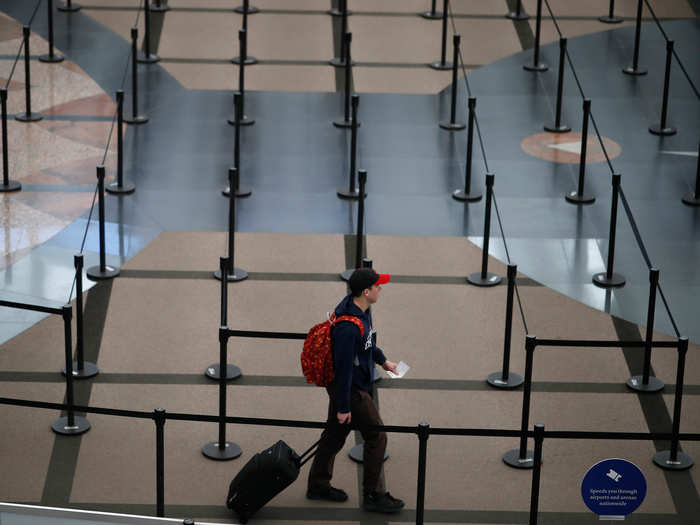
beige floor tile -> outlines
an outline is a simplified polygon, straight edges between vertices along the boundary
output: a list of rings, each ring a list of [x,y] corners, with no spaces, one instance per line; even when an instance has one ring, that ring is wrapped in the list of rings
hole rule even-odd
[[[331,58],[333,51],[332,22],[331,17],[325,14],[302,16],[295,16],[271,14],[249,17],[248,22],[249,31],[248,46],[248,53],[260,59],[317,60],[327,60]],[[238,48],[236,42],[236,53]]]
[[[26,331],[11,339],[0,346],[0,370],[9,371],[55,372],[58,374],[65,364],[64,330],[63,321],[59,315],[50,315]]]
[[[220,283],[215,280],[162,280],[122,279],[112,289],[108,315],[104,331],[100,356],[100,368],[111,372],[197,373],[213,362],[217,362],[219,354],[218,329],[220,322]],[[344,282],[330,283],[255,281],[244,281],[229,287],[229,327],[233,329],[275,331],[302,333],[325,319],[326,312],[332,309],[346,293]],[[146,320],[139,314],[139,310],[129,307],[137,301],[147,310],[160,312],[159,316]],[[237,346],[231,341],[230,361],[235,363]],[[301,374],[297,363],[286,375]],[[302,308],[297,306],[302,297],[304,304],[313,306]],[[280,308],[282,304],[289,305],[282,316]],[[126,353],[124,348],[137,349]]]
[[[364,67],[360,65],[353,68],[353,80],[357,91],[361,93],[396,93],[419,94],[437,94],[451,84],[451,71],[436,71],[427,67],[416,68],[412,67],[408,68],[394,67],[389,68],[373,67]]]
[[[0,417],[5,423],[5,427],[0,435],[0,471],[4,473],[0,478],[0,492],[3,501],[40,501],[56,435],[50,430],[50,425],[59,415],[56,411],[0,405]],[[44,384],[40,383],[0,382],[0,396],[18,399],[26,399],[49,402],[63,402],[65,387],[60,383]]]
[[[353,33],[351,50],[353,59],[359,62],[406,63],[429,63],[439,59],[440,47],[440,24],[432,23],[419,17],[412,18],[400,17],[372,17],[358,16],[348,18],[349,30]]]
[[[263,233],[237,233],[235,237],[236,264],[243,266],[251,272],[312,273],[335,273],[344,265],[344,241],[342,235],[326,235],[322,234],[306,235]],[[225,254],[227,246],[227,233],[185,232],[164,232],[124,265],[124,269],[185,270],[213,270],[218,268],[219,257]],[[276,257],[269,257],[272,252]]]
[[[301,454],[316,439],[321,431],[310,429],[294,429],[279,427],[230,425],[227,429],[227,439],[240,445],[244,454],[236,460],[228,462],[212,462],[201,455],[201,446],[217,439],[218,432],[216,424],[167,421],[165,427],[165,504],[223,505],[230,480],[254,454],[282,439]],[[152,503],[155,498],[155,434],[153,421],[94,416],[93,430],[83,438],[71,500],[140,503]],[[217,414],[217,387],[199,387],[161,386],[155,387],[99,385],[93,389],[93,403],[98,406],[127,406],[149,412],[154,406],[161,406],[172,412]],[[326,414],[326,395],[317,389],[261,388],[229,389],[228,414],[242,416],[323,421]],[[350,503],[358,503],[356,466],[345,453],[354,442],[351,435],[344,451],[340,453],[336,461],[335,478],[350,493]],[[299,479],[271,502],[269,506],[308,506],[305,495],[307,469]],[[118,461],[124,468],[117,469],[107,468]],[[334,506],[325,502],[322,506]]]
[[[231,11],[230,13],[192,12],[168,12],[165,17],[158,52],[162,58],[189,58],[230,59],[237,54],[238,46],[238,37],[237,33],[240,26],[239,17]],[[249,39],[249,52],[254,55],[253,50]]]
[[[461,35],[461,41],[462,59],[465,64],[471,64],[484,65],[519,52],[522,48],[516,32],[512,22],[504,18],[492,20],[456,19],[455,24],[456,31]],[[452,30],[451,25],[448,31],[448,60],[451,60],[452,52]],[[493,38],[492,35],[498,35],[498,38]]]

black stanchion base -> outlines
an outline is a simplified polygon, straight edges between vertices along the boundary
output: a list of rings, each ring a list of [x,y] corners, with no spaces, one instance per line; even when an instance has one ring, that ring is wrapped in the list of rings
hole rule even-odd
[[[8,180],[8,181],[7,185],[0,183],[0,193],[7,192],[17,191],[21,190],[21,183],[17,181],[13,180]]]
[[[348,269],[343,272],[339,274],[340,278],[345,281],[349,281],[350,277],[355,270],[354,268],[350,268],[352,269]]]
[[[662,390],[664,387],[664,383],[662,380],[650,375],[648,384],[643,384],[643,375],[631,376],[627,381],[626,384],[630,389],[640,392],[656,392]]]
[[[570,191],[565,196],[566,201],[575,204],[589,204],[595,202],[595,197],[589,194],[584,193],[580,194],[576,191]]]
[[[678,471],[685,470],[693,466],[694,462],[692,458],[680,450],[677,453],[676,461],[671,461],[670,458],[671,450],[664,450],[666,451],[661,451],[654,455],[653,460],[656,465],[666,470],[673,470]]]
[[[79,11],[82,7],[80,4],[72,3],[70,7],[66,4],[60,4],[57,6],[57,10],[64,12],[75,12]]]
[[[72,379],[85,379],[90,378],[96,376],[99,372],[98,368],[95,363],[83,361],[83,370],[78,369],[78,363],[75,361],[73,361],[72,368]],[[66,374],[66,370],[64,366],[61,372],[64,377]]]
[[[454,65],[450,62],[446,62],[436,61],[429,64],[429,65],[432,69],[439,70],[451,70],[453,66]]]
[[[527,71],[534,72],[544,72],[548,70],[548,66],[541,62],[540,63],[531,65],[523,65],[523,69]]]
[[[347,188],[337,189],[337,194],[339,198],[345,199],[354,200],[359,198],[359,189],[350,190]],[[366,192],[365,195],[366,198]]]
[[[532,469],[534,466],[534,450],[526,450],[525,458],[520,459],[520,449],[514,449],[505,453],[502,459],[505,464],[511,467],[519,469]]]
[[[152,53],[148,55],[140,51],[137,57],[137,62],[140,63],[151,64],[160,61],[160,59],[159,55]]]
[[[242,449],[238,444],[231,442],[226,442],[223,451],[219,446],[219,442],[215,441],[207,444],[202,448],[202,454],[209,459],[222,461],[235,459],[242,455]]]
[[[623,69],[622,71],[624,74],[636,76],[640,76],[645,75],[647,74],[647,70],[638,68],[636,69],[632,66],[628,66],[628,67]]]
[[[342,119],[338,119],[333,121],[332,123],[335,127],[342,128],[351,128],[353,123],[352,119],[346,120],[343,117]],[[359,128],[361,125],[361,121],[357,120],[357,127]]]
[[[354,461],[358,463],[363,463],[363,448],[364,450],[363,444],[357,444],[351,448],[348,454],[350,458]],[[382,460],[386,461],[389,457],[389,453],[385,450],[384,459]]]
[[[252,190],[244,186],[239,186],[235,194],[235,198],[243,198],[248,197],[252,194]],[[229,197],[230,193],[230,186],[228,186],[222,191],[222,195]]]
[[[615,24],[620,23],[624,20],[621,20],[623,19],[616,16],[611,16],[613,17],[606,15],[598,18],[599,21],[604,23],[611,24]]]
[[[43,119],[43,115],[39,113],[35,112],[29,114],[25,113],[20,113],[15,116],[15,120],[23,122],[32,122],[39,121]]]
[[[125,181],[120,187],[116,181],[109,184],[105,187],[105,191],[111,194],[119,195],[122,194],[132,194],[135,190],[135,186],[132,182]]]
[[[100,265],[96,265],[87,269],[86,274],[88,278],[95,281],[112,279],[120,274],[120,269],[105,264],[105,270],[103,273],[100,269]]]
[[[477,190],[473,190],[468,193],[463,189],[456,189],[452,194],[453,199],[463,202],[475,202],[481,200],[482,196],[481,192]]]
[[[205,376],[213,380],[219,381],[220,377],[220,365],[217,363],[209,366],[205,371]],[[235,379],[241,377],[242,373],[240,368],[236,366],[231,364],[227,364],[226,377],[227,381]]]
[[[335,67],[345,67],[346,63],[344,58],[339,58],[335,57],[329,60],[329,64]],[[355,61],[351,59],[351,66],[357,65]]]
[[[163,3],[159,4],[151,4],[149,10],[152,12],[162,12],[169,11],[171,8],[166,4]]]
[[[336,17],[340,17],[344,14],[343,13],[340,9],[336,8],[331,8],[326,12],[332,16]],[[350,10],[346,10],[347,16],[350,16],[353,12]]]
[[[245,60],[245,65],[253,65],[258,63],[258,59],[256,57],[252,56],[247,56]],[[237,56],[233,58],[232,57],[231,62],[235,64],[240,64],[240,56]]]
[[[124,118],[123,121],[128,124],[131,124],[138,125],[147,123],[149,121],[149,117],[148,117],[144,115],[136,115],[138,116],[133,116],[129,118]]]
[[[466,125],[465,123],[461,122],[442,121],[439,123],[439,127],[446,130],[451,131],[455,131],[465,129]]]
[[[245,115],[243,115],[243,117],[240,121],[240,125],[243,126],[253,125],[255,122],[255,120]],[[235,126],[236,122],[235,118],[228,118],[227,121],[229,125]]]
[[[233,272],[226,275],[228,282],[238,282],[244,280],[248,278],[248,274],[246,271],[236,267],[234,267]],[[217,280],[221,280],[221,273],[220,269],[215,271],[213,275]]]
[[[43,55],[40,55],[38,59],[42,62],[47,63],[58,63],[64,61],[65,57],[61,55],[57,54],[47,54]]]
[[[473,285],[484,287],[494,286],[499,284],[503,278],[493,273],[487,272],[485,278],[482,278],[481,272],[476,272],[471,274],[466,278],[467,282]]]
[[[689,192],[682,198],[682,202],[687,205],[696,207],[700,205],[700,198],[696,197],[696,193],[694,192]],[[13,191],[11,190],[5,190],[8,191]]]
[[[431,20],[437,20],[442,19],[443,16],[441,12],[436,11],[436,12],[427,11],[420,14],[423,18]]]
[[[547,125],[544,125],[543,127],[545,131],[553,133],[563,133],[570,132],[571,128],[568,126],[563,124],[558,126],[555,124],[551,124]]]
[[[510,12],[505,15],[506,18],[513,20],[527,20],[531,17],[529,15],[523,11],[519,12],[521,13],[514,12]]]
[[[626,281],[625,277],[623,275],[613,272],[609,279],[607,276],[607,272],[602,272],[592,275],[592,282],[596,285],[603,288],[620,287],[624,285]]]
[[[649,127],[649,132],[655,135],[664,136],[668,136],[675,135],[678,131],[674,128],[669,126],[663,127],[659,124],[657,125],[653,125]]]
[[[513,373],[509,373],[508,378],[504,380],[503,377],[502,372],[496,372],[489,375],[487,379],[487,383],[491,386],[496,388],[505,389],[514,389],[523,384],[524,378],[518,374]]]
[[[255,14],[259,12],[260,11],[257,7],[249,5],[248,7],[247,14]],[[236,13],[243,14],[245,11],[244,6],[239,6],[233,9]]]
[[[52,423],[51,427],[54,432],[61,435],[79,435],[85,433],[91,428],[91,424],[86,418],[76,415],[74,418],[74,423],[72,426],[68,426],[68,416],[61,417]]]

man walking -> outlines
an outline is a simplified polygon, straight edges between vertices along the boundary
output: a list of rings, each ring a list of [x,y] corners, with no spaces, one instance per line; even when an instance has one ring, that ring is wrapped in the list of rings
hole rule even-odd
[[[372,326],[370,307],[378,300],[382,285],[390,282],[390,274],[377,274],[372,268],[355,269],[349,280],[350,294],[343,299],[335,309],[336,316],[355,316],[361,321],[364,329],[364,338],[358,325],[351,322],[339,322],[333,326],[331,334],[334,369],[334,381],[326,388],[329,396],[328,427],[323,433],[309,474],[307,498],[342,502],[348,499],[346,492],[330,485],[335,457],[343,447],[350,430],[348,425],[351,421],[361,425],[383,425],[372,396],[374,364],[378,364],[385,370],[396,372],[396,364],[386,359],[381,349],[377,347]],[[385,489],[381,475],[387,440],[386,433],[372,430],[361,430],[364,441],[363,454],[363,506],[366,511],[388,513],[397,512],[405,506],[403,501],[393,497]]]

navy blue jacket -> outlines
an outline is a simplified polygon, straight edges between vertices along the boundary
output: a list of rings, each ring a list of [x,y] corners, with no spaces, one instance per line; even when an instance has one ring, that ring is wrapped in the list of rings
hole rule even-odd
[[[353,301],[353,296],[348,294],[338,305],[335,310],[336,316],[349,315],[357,317],[362,321],[364,328],[364,337],[361,336],[359,327],[350,322],[341,322],[333,326],[331,337],[334,361],[334,400],[338,412],[345,413],[350,412],[350,394],[352,390],[372,391],[374,363],[381,365],[387,360],[380,348],[376,346],[376,340],[372,327],[370,310],[363,312]]]

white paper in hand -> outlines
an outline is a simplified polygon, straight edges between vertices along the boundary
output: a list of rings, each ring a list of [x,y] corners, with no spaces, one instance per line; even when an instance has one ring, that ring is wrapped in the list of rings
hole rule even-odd
[[[396,367],[397,373],[394,373],[390,371],[386,371],[387,375],[393,379],[400,378],[402,378],[405,374],[410,368],[405,362],[401,361],[400,361]]]

